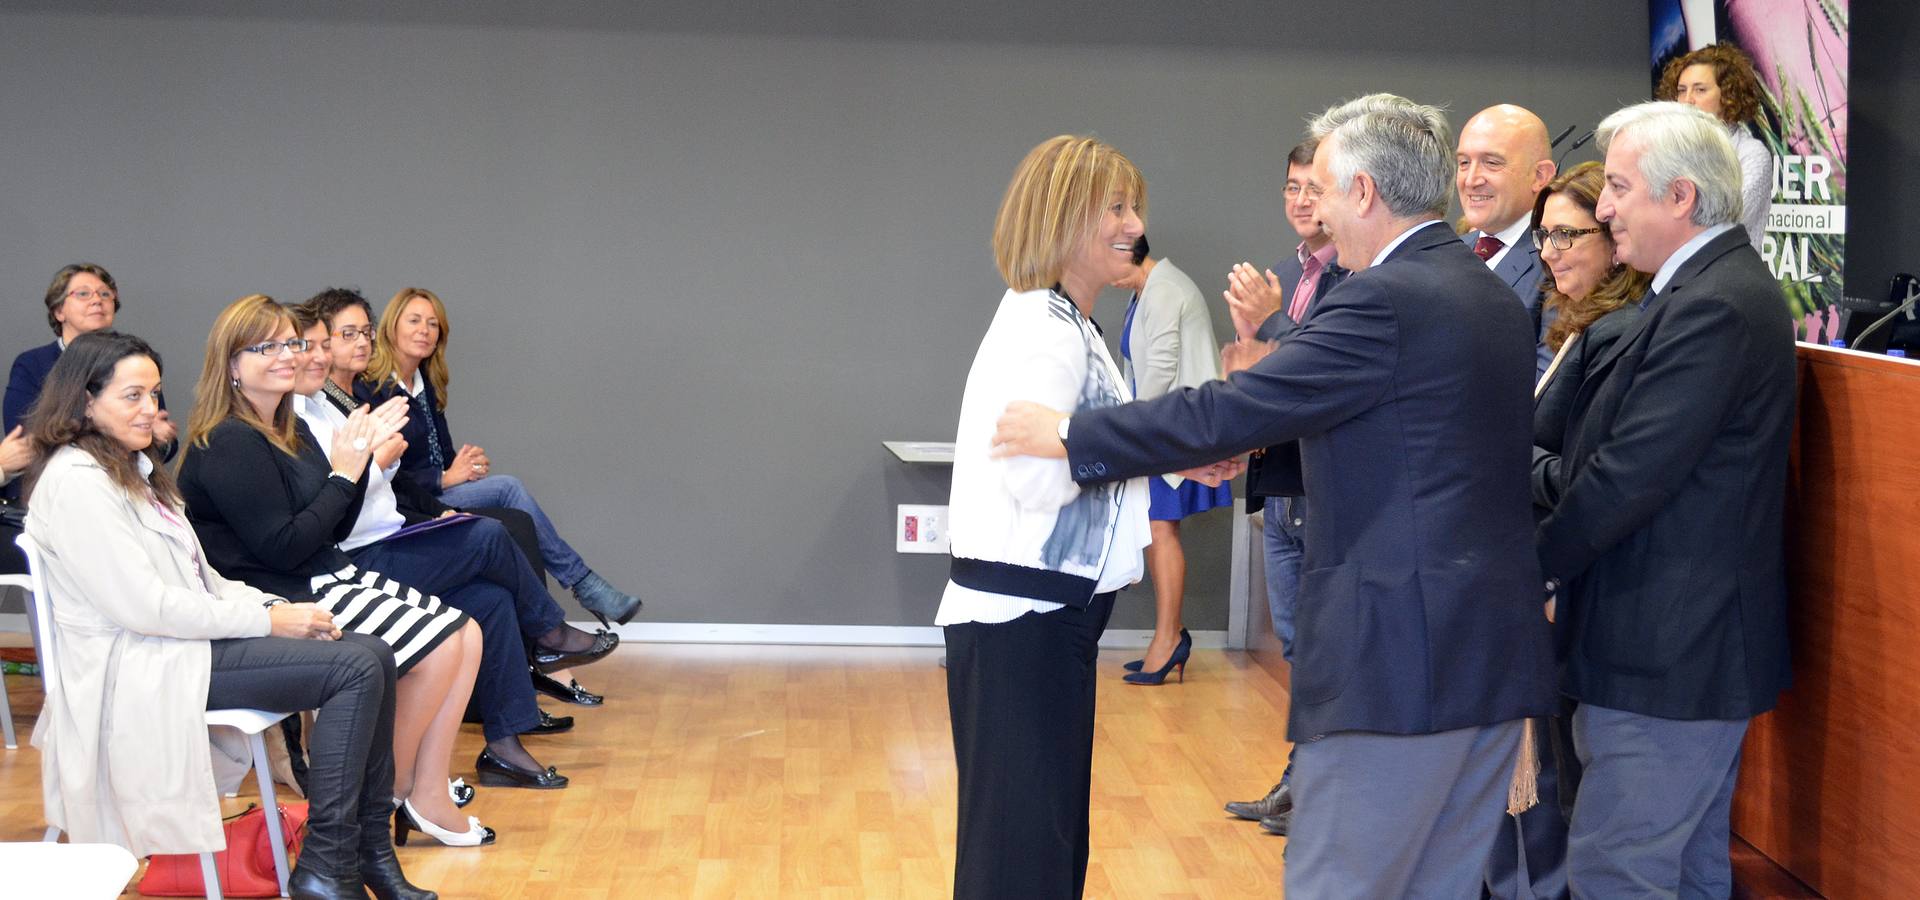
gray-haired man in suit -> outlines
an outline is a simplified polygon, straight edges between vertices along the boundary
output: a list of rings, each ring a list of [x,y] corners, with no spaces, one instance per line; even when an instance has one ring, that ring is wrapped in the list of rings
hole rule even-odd
[[[1524,719],[1552,709],[1554,672],[1532,535],[1530,451],[1533,367],[1528,316],[1442,220],[1452,188],[1448,128],[1439,110],[1382,93],[1337,106],[1316,120],[1312,188],[1342,265],[1355,273],[1321,299],[1314,315],[1261,359],[1233,357],[1229,378],[1140,402],[1066,416],[1028,402],[1011,404],[993,438],[1002,455],[1066,456],[1075,479],[1084,483],[1202,467],[1254,448],[1298,439],[1305,493],[1314,498],[1300,596],[1289,730],[1297,745],[1295,805],[1284,886],[1289,897],[1466,897],[1477,893],[1501,814]]]
[[[1742,741],[1750,718],[1773,707],[1790,681],[1784,560],[1784,508],[1795,399],[1794,327],[1781,289],[1741,228],[1741,170],[1724,126],[1704,112],[1675,103],[1646,103],[1618,110],[1597,129],[1608,181],[1595,213],[1612,232],[1620,261],[1655,276],[1638,321],[1588,366],[1570,407],[1559,458],[1536,448],[1543,485],[1564,486],[1537,534],[1542,573],[1561,584],[1555,627],[1565,654],[1565,692],[1580,703],[1571,724],[1584,770],[1570,829],[1567,870],[1574,897],[1729,896],[1729,818]]]

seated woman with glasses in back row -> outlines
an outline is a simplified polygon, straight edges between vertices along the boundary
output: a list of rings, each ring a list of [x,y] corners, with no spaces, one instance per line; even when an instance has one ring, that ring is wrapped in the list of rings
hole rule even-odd
[[[40,394],[47,376],[65,349],[77,336],[112,328],[122,301],[113,277],[105,268],[91,263],[76,263],[63,267],[53,278],[45,294],[46,320],[56,339],[49,343],[20,353],[13,363],[0,413],[0,506],[0,562],[0,574],[26,572],[25,561],[12,541],[18,530],[21,476],[39,456],[36,447],[21,425]],[[164,461],[172,459],[176,447],[175,428],[168,414],[164,397],[159,397],[159,412],[153,424],[154,444]]]
[[[51,369],[27,428],[48,454],[26,478],[34,506],[26,527],[42,550],[58,660],[45,676],[62,691],[62,703],[47,705],[36,724],[47,819],[77,843],[110,841],[138,855],[214,851],[225,845],[204,717],[207,708],[252,708],[281,712],[320,710],[311,738],[308,835],[289,883],[293,898],[376,897],[430,900],[437,895],[408,884],[384,832],[394,775],[395,662],[392,650],[376,637],[343,631],[329,611],[228,580],[215,570],[184,513],[180,494],[153,447],[161,372],[160,356],[138,338],[109,331],[77,336]]]

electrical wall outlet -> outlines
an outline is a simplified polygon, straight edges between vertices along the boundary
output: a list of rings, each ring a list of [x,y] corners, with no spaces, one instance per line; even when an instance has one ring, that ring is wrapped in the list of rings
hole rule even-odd
[[[897,551],[903,553],[945,554],[949,552],[947,529],[948,508],[943,505],[899,505],[897,509],[895,533]]]

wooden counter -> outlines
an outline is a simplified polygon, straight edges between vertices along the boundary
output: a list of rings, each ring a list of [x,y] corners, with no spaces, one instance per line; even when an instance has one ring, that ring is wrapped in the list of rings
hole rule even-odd
[[[1785,869],[1830,898],[1920,897],[1920,363],[1801,344],[1798,350],[1800,398],[1788,497],[1788,552],[1794,683],[1776,710],[1756,719],[1746,741],[1732,830]]]

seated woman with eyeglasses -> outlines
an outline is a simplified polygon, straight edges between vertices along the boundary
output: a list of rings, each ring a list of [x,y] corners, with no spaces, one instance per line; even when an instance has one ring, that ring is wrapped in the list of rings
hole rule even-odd
[[[112,328],[121,301],[114,278],[105,268],[91,263],[76,263],[63,267],[53,278],[45,294],[47,323],[57,339],[50,343],[20,353],[13,363],[0,412],[0,504],[10,504],[21,499],[19,476],[37,460],[38,450],[21,425],[40,393],[46,377],[68,344],[79,335]],[[12,516],[0,514],[0,574],[26,572],[25,561],[12,541],[18,530],[17,508]],[[172,459],[175,449],[175,430],[162,397],[154,424],[154,446],[160,450],[163,461]],[[0,507],[1,514],[11,507]]]
[[[60,684],[63,703],[46,705],[36,725],[47,819],[75,842],[115,842],[137,855],[215,851],[225,847],[203,713],[210,708],[252,708],[280,712],[319,709],[311,739],[308,834],[289,883],[295,898],[364,897],[366,887],[382,898],[430,899],[437,895],[408,884],[385,833],[394,769],[395,664],[392,649],[375,637],[342,631],[330,611],[225,579],[211,565],[182,508],[181,495],[153,447],[161,378],[160,356],[137,337],[104,331],[74,337],[50,371],[27,428],[49,454],[27,478],[34,506],[26,528],[43,551],[58,662],[46,675]]]
[[[430,528],[408,528],[455,512],[449,508],[433,514],[405,513],[385,471],[370,467],[364,501],[358,509],[350,534],[340,544],[356,565],[385,574],[442,598],[480,620],[486,645],[475,698],[490,746],[476,763],[484,783],[553,787],[565,780],[531,762],[517,735],[558,733],[572,727],[572,719],[555,720],[538,710],[528,676],[529,646],[539,667],[548,672],[565,665],[583,665],[602,659],[618,645],[619,637],[608,633],[590,634],[565,623],[564,613],[533,574],[503,527],[494,520],[469,516]],[[324,443],[352,419],[323,399],[332,357],[327,325],[304,305],[291,311],[309,349],[295,358],[294,406],[303,423]],[[522,761],[517,766],[501,759],[507,753]],[[388,443],[401,443],[397,434]]]
[[[373,450],[404,424],[404,407],[396,405],[357,414],[323,447],[293,413],[291,399],[297,360],[307,343],[295,336],[291,315],[271,298],[255,294],[234,302],[218,316],[209,338],[180,471],[180,485],[190,521],[216,571],[262,590],[331,611],[343,630],[375,636],[392,646],[400,675],[394,745],[397,773],[389,795],[445,830],[486,836],[478,821],[459,814],[447,790],[447,761],[483,655],[480,627],[459,610],[375,571],[360,569],[336,546],[350,531],[364,495]]]
[[[356,386],[355,396],[363,402],[377,402],[404,395],[413,409],[405,436],[408,445],[400,463],[401,477],[410,478],[454,507],[510,507],[532,515],[537,527],[541,552],[548,569],[562,585],[570,589],[582,606],[604,624],[628,622],[641,606],[640,599],[618,590],[590,568],[562,537],[532,495],[516,476],[491,474],[490,460],[482,447],[467,444],[455,449],[444,411],[450,377],[446,355],[450,332],[445,304],[432,291],[411,287],[399,290],[382,313],[369,367]]]

